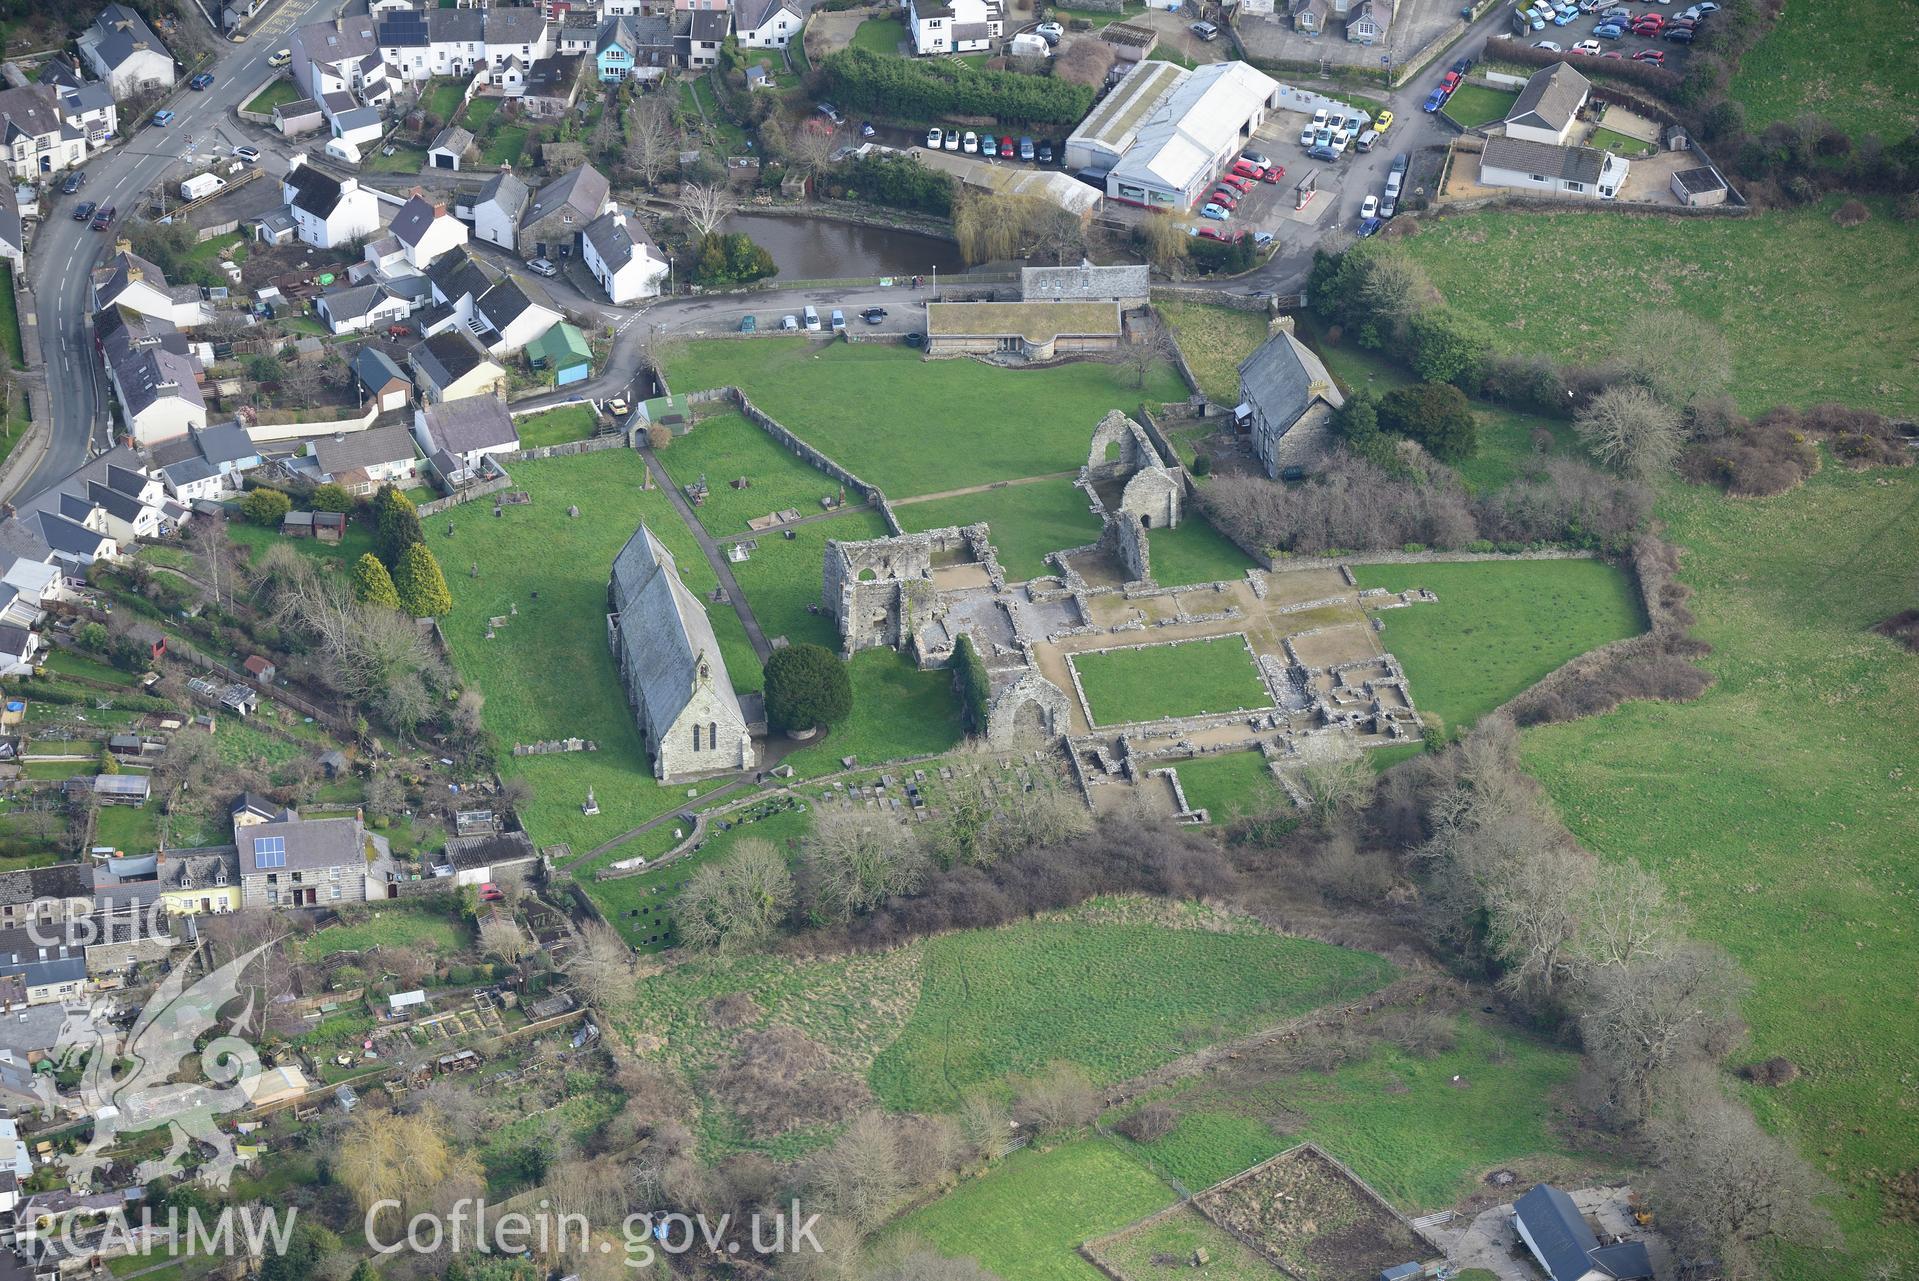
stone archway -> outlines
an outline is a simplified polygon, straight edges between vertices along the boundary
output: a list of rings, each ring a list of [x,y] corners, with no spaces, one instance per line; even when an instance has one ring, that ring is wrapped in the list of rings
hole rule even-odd
[[[989,710],[986,736],[990,746],[1001,750],[1038,745],[1065,735],[1069,726],[1069,703],[1065,694],[1054,684],[1036,672],[1030,671],[995,695]]]

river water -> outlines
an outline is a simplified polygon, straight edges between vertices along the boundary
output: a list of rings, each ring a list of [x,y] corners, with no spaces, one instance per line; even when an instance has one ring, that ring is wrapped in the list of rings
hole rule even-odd
[[[922,274],[963,271],[965,266],[953,241],[895,228],[848,223],[835,220],[772,214],[734,213],[720,228],[727,233],[743,232],[769,251],[783,281]]]

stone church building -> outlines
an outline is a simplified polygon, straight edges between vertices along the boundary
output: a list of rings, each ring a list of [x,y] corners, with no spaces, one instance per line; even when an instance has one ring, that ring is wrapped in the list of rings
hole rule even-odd
[[[683,585],[671,554],[642,523],[615,558],[608,590],[608,638],[646,747],[653,760],[656,779],[671,783],[709,774],[751,769],[758,761],[749,721],[736,694],[703,605]]]

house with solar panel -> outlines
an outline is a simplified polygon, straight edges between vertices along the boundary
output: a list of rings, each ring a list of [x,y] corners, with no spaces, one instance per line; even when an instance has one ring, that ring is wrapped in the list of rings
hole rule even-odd
[[[332,907],[369,901],[369,884],[388,884],[389,854],[384,838],[368,831],[359,816],[305,820],[297,811],[286,807],[266,816],[257,796],[243,795],[231,810],[234,840],[238,852],[242,908],[274,909]]]

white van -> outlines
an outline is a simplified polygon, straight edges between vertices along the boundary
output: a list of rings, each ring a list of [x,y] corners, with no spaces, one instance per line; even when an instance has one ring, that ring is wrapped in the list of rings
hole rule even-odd
[[[834,308],[830,315],[830,328],[832,332],[837,333],[843,332],[846,327],[844,315],[842,309]]]
[[[809,332],[819,332],[821,328],[821,322],[819,314],[813,305],[808,304],[803,309],[803,321],[805,330]]]

